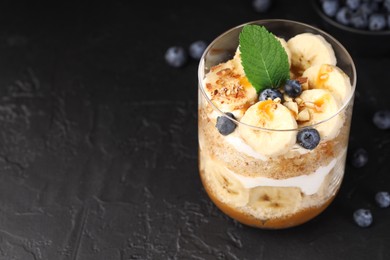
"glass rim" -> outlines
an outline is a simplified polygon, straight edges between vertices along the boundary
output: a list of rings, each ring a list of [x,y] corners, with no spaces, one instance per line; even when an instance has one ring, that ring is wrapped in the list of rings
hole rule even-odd
[[[292,20],[284,19],[261,19],[248,22],[242,23],[229,29],[225,31],[219,35],[208,45],[200,59],[198,70],[198,88],[201,91],[202,95],[217,113],[221,116],[227,117],[234,122],[237,126],[242,125],[246,127],[252,128],[254,130],[258,130],[276,132],[281,132],[298,131],[304,129],[310,128],[314,128],[327,122],[341,113],[351,102],[354,96],[356,87],[357,77],[356,68],[353,60],[350,54],[342,44],[338,40],[328,33],[318,28],[305,23]],[[207,95],[204,89],[203,83],[205,66],[205,56],[214,45],[222,38],[226,35],[233,31],[241,28],[246,25],[250,24],[254,24],[261,25],[265,23],[271,23],[274,22],[279,22],[296,24],[305,27],[309,28],[315,31],[319,32],[332,40],[346,55],[350,63],[352,70],[352,76],[354,77],[347,76],[351,79],[352,77],[351,87],[351,92],[337,111],[331,116],[314,124],[299,127],[291,129],[277,129],[265,128],[251,125],[241,122],[222,111],[215,105]]]

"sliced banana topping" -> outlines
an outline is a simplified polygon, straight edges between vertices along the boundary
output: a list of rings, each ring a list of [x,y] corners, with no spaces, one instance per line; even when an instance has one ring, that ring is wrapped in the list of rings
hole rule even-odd
[[[312,89],[326,89],[330,91],[341,102],[345,102],[351,93],[352,89],[349,77],[339,68],[336,66],[328,64],[318,64],[306,69],[302,76],[308,78],[308,87]]]
[[[239,118],[244,111],[257,100],[257,94],[255,89],[249,82],[239,67],[237,69],[237,62],[233,60],[229,60],[229,61],[213,67],[207,75],[204,81],[204,85],[206,93],[212,102],[223,112],[232,112]]]
[[[244,124],[269,130],[260,130],[239,124],[237,130],[242,140],[256,152],[267,158],[276,156],[286,153],[296,142],[297,131],[276,131],[278,130],[297,129],[298,125],[303,126],[312,125],[328,119],[333,118],[315,127],[320,134],[321,140],[326,140],[336,137],[343,123],[343,115],[334,115],[349,96],[352,90],[350,79],[341,69],[336,66],[336,58],[332,47],[322,36],[309,33],[302,33],[291,38],[287,41],[281,37],[276,37],[286,51],[291,69],[290,71],[302,86],[303,93],[295,97],[288,93],[284,93],[283,99],[258,101],[258,94],[245,75],[241,60],[241,53],[238,46],[234,56],[230,61],[212,67],[204,80],[205,91],[213,104],[223,112],[231,112],[237,120]]]
[[[286,52],[286,53],[288,57],[288,61],[290,66],[291,66],[291,52],[288,47],[286,40],[282,38],[278,37],[276,37],[279,41]]]
[[[245,73],[242,65],[241,54],[239,47],[237,47],[235,54],[232,60],[234,66],[238,74],[243,75],[245,75]]]
[[[296,120],[288,108],[277,102],[270,100],[266,100],[258,102],[250,107],[245,113],[241,120],[245,124],[268,129],[279,130],[293,129],[297,128]],[[242,125],[238,127],[240,135],[246,143],[259,153],[266,156],[270,156],[270,157],[282,154],[289,150],[296,142],[296,133],[293,131],[275,131],[259,130],[244,126]]]
[[[310,33],[303,33],[295,36],[291,38],[287,41],[287,45],[291,53],[291,58],[292,68],[298,72],[298,74],[302,74],[305,70],[312,66],[319,64],[327,64],[336,65],[336,59],[334,51],[331,45],[321,35],[317,35]]]
[[[315,127],[320,134],[321,140],[326,140],[334,138],[338,133],[343,123],[343,121],[340,115],[333,116],[338,112],[339,106],[337,101],[330,92],[330,91],[322,89],[311,89],[303,91],[300,97],[303,101],[301,104],[302,111],[307,110],[310,114],[310,119],[307,121],[301,121],[302,126],[312,125],[322,121],[330,118],[334,116],[333,118]],[[307,119],[306,115],[304,119]]]
[[[262,209],[267,210],[267,209],[278,212],[279,211],[285,214],[291,213],[295,211],[301,203],[302,197],[300,189],[295,187],[269,187],[261,186],[252,189],[250,193],[248,206]]]

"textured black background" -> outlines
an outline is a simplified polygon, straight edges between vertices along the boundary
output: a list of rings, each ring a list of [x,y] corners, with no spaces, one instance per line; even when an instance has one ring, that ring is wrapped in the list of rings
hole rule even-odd
[[[369,151],[369,163],[359,170],[347,165],[345,178],[340,192],[332,205],[316,219],[299,227],[285,230],[269,231],[245,227],[223,215],[209,200],[200,183],[197,166],[197,61],[190,61],[184,68],[176,69],[168,66],[164,60],[165,49],[173,45],[187,46],[199,38],[208,42],[229,28],[248,21],[267,18],[281,18],[301,21],[323,27],[309,1],[276,1],[268,14],[255,14],[249,1],[217,0],[194,1],[136,1],[76,2],[48,3],[4,1],[0,4],[0,260],[45,260],[206,259],[390,259],[390,209],[379,209],[374,202],[374,193],[379,190],[390,190],[390,132],[376,129],[371,120],[376,109],[389,108],[390,86],[390,53],[374,54],[376,48],[354,49],[366,43],[381,45],[381,40],[370,38],[350,43],[348,35],[341,35],[339,40],[346,43],[351,50],[357,66],[358,81],[351,135],[350,150],[361,146]],[[373,226],[364,229],[354,225],[351,212],[360,207],[370,208],[374,216]]]

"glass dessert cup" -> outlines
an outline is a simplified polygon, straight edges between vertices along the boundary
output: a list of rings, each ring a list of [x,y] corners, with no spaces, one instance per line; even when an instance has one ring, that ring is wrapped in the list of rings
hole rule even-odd
[[[344,173],[353,106],[354,93],[356,84],[356,70],[352,59],[348,52],[338,41],[328,34],[312,26],[298,22],[286,20],[259,20],[237,26],[220,35],[209,45],[200,61],[198,75],[199,80],[198,99],[199,172],[203,186],[209,197],[220,210],[230,217],[245,225],[266,229],[280,229],[293,227],[304,223],[314,218],[326,209],[334,199],[341,185]],[[239,35],[243,27],[248,24],[261,25],[278,37],[289,39],[298,34],[308,32],[323,36],[332,46],[337,60],[337,66],[350,78],[351,90],[336,112],[327,118],[311,125],[288,129],[279,130],[263,128],[246,124],[235,118],[229,116],[213,102],[205,90],[206,86],[204,80],[208,72],[215,66],[233,58],[239,44]],[[240,134],[249,131],[266,139],[282,139],[286,136],[296,136],[301,130],[309,128],[317,129],[321,133],[327,132],[321,138],[319,144],[313,149],[305,149],[297,144],[288,147],[280,154],[269,156],[256,152],[244,139]],[[236,128],[231,134],[225,135],[221,134],[216,126],[218,118],[227,118],[235,124]],[[265,149],[274,149],[273,145],[264,142]],[[249,107],[242,107],[243,111]],[[328,129],[337,129],[332,132]]]

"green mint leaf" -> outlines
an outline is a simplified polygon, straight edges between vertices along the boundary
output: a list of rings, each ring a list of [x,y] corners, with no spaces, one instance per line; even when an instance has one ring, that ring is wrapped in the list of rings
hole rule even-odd
[[[286,80],[290,78],[288,57],[286,52],[277,38],[264,27],[257,25],[245,25],[240,33],[239,40],[241,56],[241,61],[246,75],[250,83],[251,83],[258,93],[267,88],[277,88],[284,84]]]

